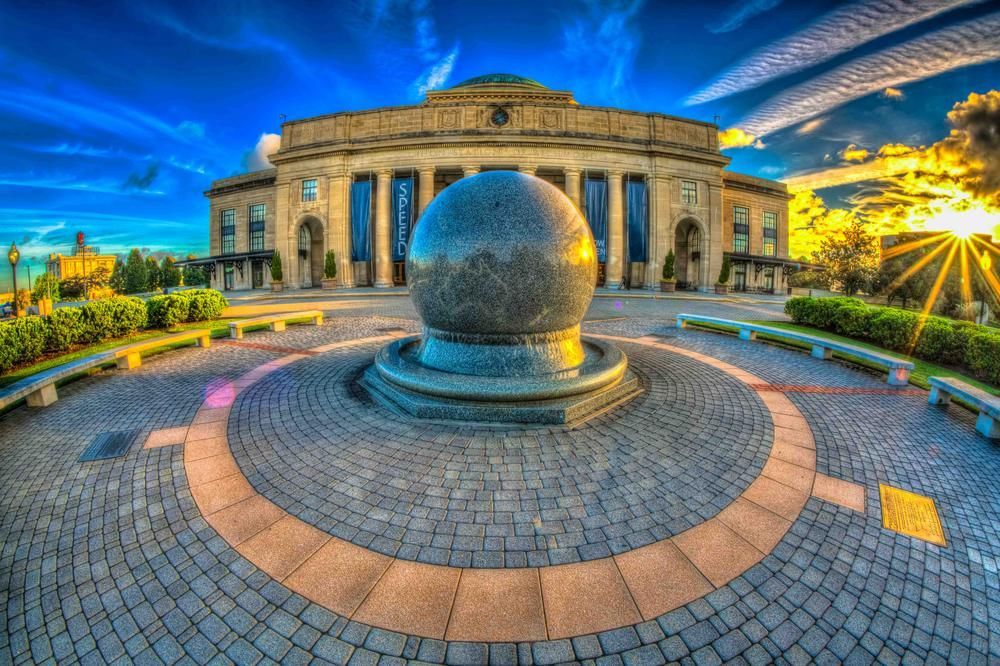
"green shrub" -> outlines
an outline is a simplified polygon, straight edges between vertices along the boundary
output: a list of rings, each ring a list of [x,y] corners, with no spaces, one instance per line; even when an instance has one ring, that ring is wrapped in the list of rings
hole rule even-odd
[[[325,255],[324,272],[324,278],[328,279],[332,279],[336,278],[337,272],[337,268],[335,252],[331,250],[328,250]]]
[[[149,328],[170,328],[182,322],[187,321],[190,308],[190,303],[189,299],[179,294],[153,296],[146,302]]]
[[[49,352],[60,352],[65,351],[81,340],[83,336],[82,313],[80,308],[70,307],[54,309],[51,315],[46,318],[45,350]]]
[[[28,362],[40,356],[44,350],[45,340],[45,323],[41,317],[31,316],[16,318],[0,324],[0,372],[5,372],[16,365]]]
[[[1000,334],[982,332],[969,336],[965,357],[965,364],[976,376],[995,385],[1000,385]]]
[[[893,308],[879,308],[877,313],[872,317],[869,323],[869,334],[872,341],[887,349],[906,352],[910,349],[917,331],[920,318],[919,314]]]
[[[793,323],[803,325],[807,324],[808,314],[814,306],[814,304],[817,299],[813,297],[797,297],[786,300],[784,308],[784,311],[791,319]]]
[[[953,364],[961,364],[964,359],[964,353],[968,336],[960,334],[954,322],[940,317],[928,317],[923,326],[913,352],[914,356],[932,361]]]
[[[864,338],[868,337],[870,321],[878,310],[863,305],[846,305],[837,309],[833,316],[832,327],[838,334],[855,338]]]
[[[281,282],[283,278],[281,258],[279,251],[276,249],[273,254],[271,259],[270,266],[271,276],[272,282]]]
[[[983,332],[987,332],[984,327],[971,322],[963,321],[951,321],[952,329],[952,343],[949,349],[946,349],[941,361],[956,366],[962,366],[965,362],[965,356],[971,340],[973,336]]]
[[[108,298],[89,302],[81,307],[81,342],[98,342],[105,339],[120,337],[131,334],[146,326],[147,320],[145,305],[142,300],[135,297],[115,296]]]
[[[218,290],[208,289],[178,291],[176,295],[187,299],[189,304],[189,311],[185,321],[191,322],[212,320],[220,317],[224,308],[229,304]]]

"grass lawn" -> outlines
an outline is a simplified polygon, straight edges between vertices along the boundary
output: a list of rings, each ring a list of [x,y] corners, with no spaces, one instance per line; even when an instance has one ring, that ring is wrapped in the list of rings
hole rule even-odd
[[[915,367],[910,376],[910,383],[920,388],[929,389],[928,377],[933,376],[954,377],[995,395],[1000,395],[1000,388],[984,383],[960,372],[925,360],[914,358],[882,348],[876,345],[810,327],[780,321],[752,322],[761,323],[771,327],[808,334],[817,337],[845,343],[887,354],[913,362]],[[765,334],[758,334],[758,339],[791,347],[810,350],[810,345]],[[835,351],[834,356],[885,374],[884,367],[859,358]],[[689,322],[687,326],[694,326],[731,333],[737,332],[736,328],[710,324]]]

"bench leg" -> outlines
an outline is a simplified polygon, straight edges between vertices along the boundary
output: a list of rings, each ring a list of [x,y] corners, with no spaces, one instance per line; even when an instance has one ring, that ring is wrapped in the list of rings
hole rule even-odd
[[[741,340],[752,341],[757,339],[757,333],[758,332],[746,329],[741,329],[739,332],[739,337]]]
[[[244,335],[242,327],[230,327],[230,333],[229,335],[230,339],[235,339],[239,340],[243,339]]]
[[[889,371],[887,379],[887,384],[894,386],[907,386],[909,382],[910,371],[904,368],[894,368]]]
[[[57,390],[55,384],[48,384],[36,391],[27,395],[26,398],[27,405],[34,408],[45,407],[50,405],[58,400]]]
[[[323,315],[321,314],[316,316],[313,320],[313,324],[317,326],[319,326],[323,324]]]
[[[976,430],[985,437],[992,439],[1000,439],[1000,423],[995,419],[984,412],[980,412],[976,424]]]
[[[116,359],[116,365],[118,369],[127,370],[133,369],[141,366],[141,355],[138,353],[131,353]]]
[[[929,404],[936,405],[946,405],[950,403],[952,395],[936,387],[932,387],[928,399]]]
[[[684,320],[678,319],[676,323],[676,327],[680,329],[685,329],[686,327],[687,322]]]
[[[276,332],[281,332],[286,330],[286,321],[275,321],[270,324],[270,330]]]
[[[824,360],[829,360],[833,357],[833,353],[831,349],[815,345],[812,348],[811,355],[812,357]]]
[[[197,345],[203,348],[209,348],[211,345],[211,336],[207,335],[196,340]]]

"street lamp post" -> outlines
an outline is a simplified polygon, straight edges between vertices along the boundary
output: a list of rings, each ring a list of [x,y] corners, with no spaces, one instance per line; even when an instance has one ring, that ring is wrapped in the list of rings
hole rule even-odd
[[[12,269],[13,283],[13,302],[16,310],[17,296],[17,283],[16,266],[18,262],[20,254],[14,241],[12,244],[7,256]]]

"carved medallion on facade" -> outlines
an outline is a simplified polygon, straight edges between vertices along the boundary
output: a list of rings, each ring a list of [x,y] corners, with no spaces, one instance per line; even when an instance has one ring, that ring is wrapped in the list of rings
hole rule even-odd
[[[455,109],[446,109],[440,111],[438,115],[438,127],[442,129],[454,129],[460,127],[460,119],[459,110]]]
[[[561,125],[561,114],[555,110],[542,110],[539,118],[540,126],[544,129],[558,129]]]

